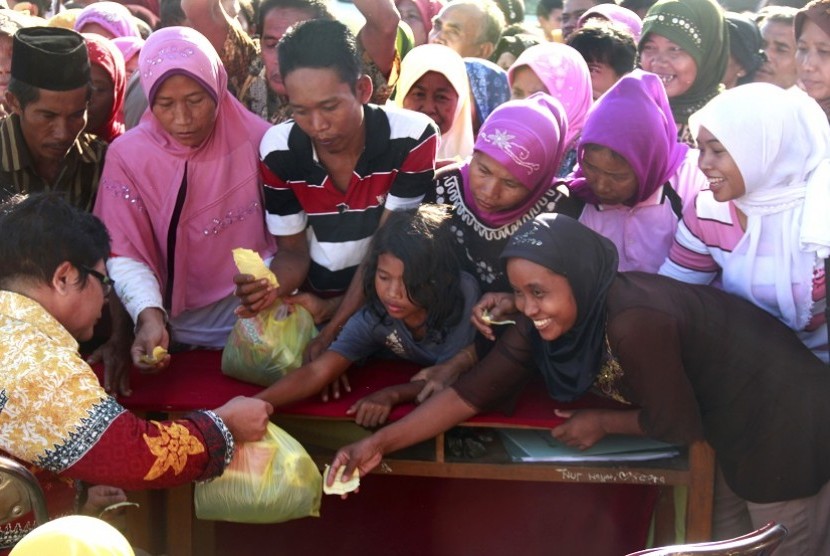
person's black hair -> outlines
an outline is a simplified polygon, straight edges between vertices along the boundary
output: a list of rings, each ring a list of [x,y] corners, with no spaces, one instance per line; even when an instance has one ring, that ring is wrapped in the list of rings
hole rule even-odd
[[[181,0],[160,0],[159,15],[160,20],[158,25],[158,29],[174,26],[179,26],[183,25],[187,18],[181,6]]]
[[[552,11],[557,9],[562,10],[563,8],[563,0],[540,0],[536,8],[536,16],[538,17],[547,19]]]
[[[336,20],[313,19],[302,22],[290,28],[277,45],[280,70],[283,82],[292,71],[303,68],[330,69],[337,73],[341,81],[348,84],[354,92],[357,81],[363,73],[363,64],[356,45],[356,39],[347,26]]]
[[[49,284],[58,266],[67,261],[79,270],[84,284],[89,274],[83,269],[89,268],[106,259],[110,252],[110,238],[105,226],[97,217],[70,204],[60,193],[39,193],[26,196],[17,195],[0,204],[0,248],[0,287],[6,287],[11,281],[24,280]]]
[[[322,19],[331,20],[335,19],[324,0],[265,0],[260,4],[257,19],[257,29],[259,34],[262,34],[264,27],[264,18],[274,9],[294,9],[306,12],[310,15],[309,19]]]
[[[40,89],[29,84],[19,80],[12,76],[9,80],[7,90],[15,96],[22,110],[29,104],[38,101],[40,97]]]
[[[542,43],[544,39],[537,35],[526,33],[519,33],[512,35],[504,34],[500,39],[493,53],[490,58],[490,61],[497,63],[502,54],[509,52],[517,58],[527,49],[538,44]]]
[[[392,212],[384,225],[375,232],[364,261],[363,289],[369,307],[375,314],[384,319],[388,317],[375,289],[375,276],[380,255],[388,254],[400,259],[404,266],[403,279],[409,300],[415,305],[427,310],[426,333],[445,336],[449,328],[459,323],[462,317],[463,301],[460,279],[461,268],[453,248],[454,239],[449,232],[449,206],[424,203],[415,212],[401,211]]]
[[[592,19],[590,23],[576,30],[568,37],[567,44],[579,52],[587,63],[604,63],[609,65],[617,75],[621,76],[632,71],[635,67],[637,52],[637,46],[632,35],[627,31],[609,22],[598,19]]]

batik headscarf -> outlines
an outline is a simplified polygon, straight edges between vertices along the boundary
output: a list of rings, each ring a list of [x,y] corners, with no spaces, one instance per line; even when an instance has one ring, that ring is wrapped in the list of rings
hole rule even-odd
[[[729,37],[723,11],[714,0],[660,0],[649,9],[644,20],[642,34],[638,47],[640,53],[651,33],[655,33],[675,43],[693,58],[698,69],[695,80],[686,92],[669,100],[676,123],[679,127],[687,124],[689,116],[713,98],[722,89],[721,81],[727,67],[729,56]]]
[[[479,126],[486,120],[495,108],[510,99],[510,87],[508,81],[507,73],[495,63],[479,58],[465,58],[464,61],[472,94],[477,119]]]
[[[570,46],[558,43],[544,43],[526,49],[508,71],[509,81],[512,87],[515,71],[522,66],[528,66],[547,88],[547,92],[561,103],[565,109],[568,120],[568,133],[565,139],[566,151],[574,147],[584,125],[589,110],[593,102],[593,95],[589,68],[581,54]]]
[[[432,29],[432,22],[434,18],[447,3],[443,0],[412,0],[418,11],[426,32],[428,35]],[[399,4],[400,0],[396,0],[396,6]]]
[[[612,150],[624,158],[633,170],[638,182],[637,195],[625,204],[632,206],[647,199],[673,176],[685,158],[689,147],[677,141],[677,130],[663,84],[656,75],[640,70],[636,70],[624,76],[596,102],[589,114],[580,139],[578,150],[578,158],[581,164],[587,144],[595,144]],[[600,202],[591,190],[582,170],[578,167],[570,187],[576,197],[595,204]]]
[[[502,166],[529,191],[528,197],[513,209],[492,213],[485,213],[476,208],[469,182],[469,162],[461,167],[465,203],[480,221],[493,228],[498,228],[519,220],[526,213],[549,191],[564,153],[564,138],[567,133],[567,120],[564,109],[558,101],[549,95],[540,92],[521,100],[510,101],[497,108],[480,129],[474,149],[491,157]]]
[[[87,516],[73,515],[56,519],[39,526],[29,533],[15,546],[9,555],[20,556],[68,555],[77,556],[134,556],[134,552],[126,538],[113,526],[102,520]]]
[[[125,63],[122,54],[111,41],[93,33],[85,33],[84,35],[91,65],[102,67],[113,83],[113,105],[108,119],[101,128],[87,130],[108,143],[124,133],[125,128],[122,110],[125,98],[126,84],[126,76]]]
[[[642,20],[636,13],[631,10],[615,4],[599,4],[587,10],[578,20],[577,28],[583,27],[587,21],[593,18],[600,18],[622,27],[630,32],[634,38],[635,42],[639,42],[643,24]]]
[[[132,15],[126,7],[115,2],[106,1],[90,4],[83,9],[76,19],[74,29],[80,32],[84,32],[83,27],[87,24],[94,23],[99,25],[108,31],[115,37],[134,36],[140,38],[140,33]]]
[[[608,291],[617,274],[618,257],[616,249],[612,242],[565,215],[544,213],[523,225],[510,239],[500,257],[505,263],[512,258],[525,259],[540,265],[567,279],[577,306],[577,316],[573,327],[554,341],[544,340],[534,328],[531,339],[534,362],[543,375],[550,397],[560,401],[570,401],[585,393],[592,385],[600,368],[604,352],[604,342],[607,317],[606,299]]]
[[[425,44],[415,48],[402,60],[398,86],[394,103],[403,108],[406,95],[419,79],[429,72],[439,73],[447,79],[458,95],[458,101],[450,130],[441,134],[437,158],[448,159],[464,159],[472,154],[474,138],[473,132],[469,83],[463,59],[453,50],[443,45],[435,44]]]
[[[731,89],[719,95],[691,118],[690,127],[696,135],[703,126],[724,146],[743,176],[746,193],[732,202],[747,216],[746,230],[742,240],[729,256],[729,263],[723,270],[724,289],[746,298],[779,317],[793,330],[802,330],[811,317],[813,272],[819,260],[830,255],[830,222],[826,210],[830,205],[830,129],[819,105],[800,91],[790,91],[765,83],[753,83]],[[777,300],[776,307],[769,308],[759,297]]]

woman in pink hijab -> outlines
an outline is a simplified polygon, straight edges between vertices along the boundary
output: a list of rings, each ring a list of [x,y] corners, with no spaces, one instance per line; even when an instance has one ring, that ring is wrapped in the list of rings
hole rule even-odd
[[[577,25],[577,29],[582,28],[589,19],[597,19],[604,20],[628,30],[633,36],[635,43],[639,41],[643,23],[641,18],[633,11],[615,4],[599,4],[586,11],[579,19]]]
[[[563,106],[567,115],[568,131],[565,137],[565,154],[562,164],[556,173],[557,177],[564,177],[573,170],[576,160],[576,145],[593,101],[593,97],[590,73],[588,66],[581,54],[569,46],[558,43],[543,43],[529,48],[522,53],[508,71],[508,77],[511,89],[511,99],[522,99],[536,92],[544,92],[556,98]]]
[[[117,282],[115,290],[137,326],[131,353],[134,364],[143,368],[153,367],[139,359],[157,346],[169,347],[171,343],[221,349],[236,318],[233,312],[239,301],[233,294],[235,270],[231,250],[237,247],[252,249],[266,259],[275,253],[273,241],[265,228],[258,148],[268,124],[250,112],[227,91],[227,75],[215,50],[205,37],[189,27],[172,27],[153,32],[141,52],[138,72],[150,106],[138,124],[109,147],[94,211],[107,225],[112,241],[112,255],[108,262],[108,273]],[[170,363],[168,357],[155,367]]]
[[[121,4],[109,1],[91,3],[82,10],[75,21],[74,30],[83,33],[96,33],[108,39],[129,36],[140,37],[139,29],[130,11]]]

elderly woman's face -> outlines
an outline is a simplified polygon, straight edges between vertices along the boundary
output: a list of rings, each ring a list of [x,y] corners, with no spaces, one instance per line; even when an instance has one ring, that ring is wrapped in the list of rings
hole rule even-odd
[[[820,27],[806,17],[801,34],[797,42],[796,58],[798,74],[798,78],[807,94],[815,99],[820,101],[830,98],[830,37]]]
[[[640,64],[643,70],[657,74],[663,83],[669,98],[680,96],[689,90],[697,77],[697,66],[692,56],[671,40],[655,33],[650,33],[647,38],[640,52]]]
[[[403,102],[404,108],[422,113],[430,117],[438,126],[442,134],[446,133],[452,128],[459,100],[459,96],[455,89],[449,81],[443,74],[429,70],[420,78],[414,84],[407,93]]]
[[[152,112],[164,129],[169,134],[180,144],[190,147],[197,147],[203,143],[214,129],[216,104],[212,97],[204,87],[192,78],[184,75],[173,75],[165,80],[158,89],[152,105]]]
[[[511,257],[507,264],[507,274],[514,292],[516,308],[533,321],[534,326],[544,340],[553,341],[569,331],[576,323],[578,310],[572,289],[567,279],[543,266],[525,259]]]
[[[470,162],[469,174],[470,188],[474,202],[479,210],[486,213],[495,213],[509,210],[517,206],[530,195],[530,191],[500,163],[490,156],[480,151],[475,151]]]

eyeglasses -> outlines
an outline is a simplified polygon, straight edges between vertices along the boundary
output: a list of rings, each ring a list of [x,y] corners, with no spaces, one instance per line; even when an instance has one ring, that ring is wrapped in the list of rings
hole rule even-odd
[[[96,278],[101,284],[103,291],[105,297],[109,295],[112,291],[116,282],[109,277],[101,273],[96,270],[84,265],[80,265],[81,270]]]

